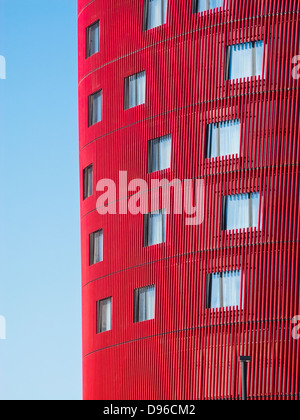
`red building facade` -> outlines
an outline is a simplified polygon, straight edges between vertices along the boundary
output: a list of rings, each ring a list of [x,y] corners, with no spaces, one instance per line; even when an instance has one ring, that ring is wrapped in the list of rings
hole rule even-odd
[[[300,342],[294,334],[295,316],[300,314],[299,225],[299,79],[295,70],[295,59],[300,53],[300,0],[244,0],[225,0],[219,8],[217,2],[204,2],[205,12],[192,0],[168,0],[162,6],[159,25],[155,19],[150,23],[149,13],[155,12],[142,0],[78,0],[79,114],[82,249],[83,376],[85,399],[241,399],[239,356],[251,356],[252,361],[249,367],[248,392],[251,399],[300,399]],[[97,181],[109,178],[118,183],[119,171],[127,171],[128,180],[140,178],[150,183],[151,179],[203,179],[205,187],[204,220],[199,226],[186,226],[184,215],[174,215],[171,200],[171,213],[166,216],[165,239],[154,246],[144,246],[144,214],[100,215],[97,209]],[[149,141],[169,135],[172,140],[170,167],[149,172]],[[135,322],[135,290],[155,286],[155,316],[143,322]],[[145,95],[137,106],[126,106],[126,78],[144,72]],[[110,318],[104,329],[99,318],[99,301],[110,306]],[[247,204],[247,222],[236,221],[236,200]],[[222,129],[226,124],[239,126],[234,149],[231,133],[225,138]],[[238,300],[233,291],[233,274],[238,273],[235,290],[240,290]],[[248,66],[239,65],[247,54]],[[118,195],[120,201],[129,199]]]

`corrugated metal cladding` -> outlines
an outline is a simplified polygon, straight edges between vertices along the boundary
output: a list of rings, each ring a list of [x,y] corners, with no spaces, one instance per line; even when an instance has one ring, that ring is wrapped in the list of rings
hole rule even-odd
[[[248,390],[251,399],[300,399],[300,341],[292,338],[293,318],[300,313],[299,224],[299,174],[299,80],[292,77],[293,57],[300,54],[300,0],[226,0],[220,10],[192,14],[192,0],[168,0],[167,24],[143,32],[143,0],[78,0],[79,109],[82,252],[83,349],[84,399],[241,399],[239,355],[251,355]],[[201,226],[186,226],[184,215],[168,215],[166,244],[143,248],[143,215],[99,215],[96,209],[96,182],[104,177],[118,181],[119,170],[128,171],[128,178],[205,179],[205,217]],[[227,232],[221,229],[222,200],[224,196],[248,192],[260,192],[261,228]],[[233,81],[225,81],[226,47],[230,45],[263,40],[266,46],[264,64],[265,76]],[[243,273],[245,297],[243,308],[221,309],[205,309],[206,274],[239,270]],[[205,159],[206,125],[230,119],[241,119],[242,135],[239,156]],[[149,140],[168,134],[172,136],[171,170],[147,175],[147,145]],[[155,320],[134,324],[134,289],[153,284],[156,292]],[[146,73],[146,104],[124,111],[124,78],[141,71]],[[96,301],[112,296],[112,330],[96,335]],[[88,96],[101,89],[103,94],[103,113],[101,122],[88,128]],[[89,266],[89,234],[103,228],[103,262]],[[86,60],[86,27],[100,20],[100,51]],[[94,190],[92,197],[82,201],[82,172],[89,164],[93,164]]]

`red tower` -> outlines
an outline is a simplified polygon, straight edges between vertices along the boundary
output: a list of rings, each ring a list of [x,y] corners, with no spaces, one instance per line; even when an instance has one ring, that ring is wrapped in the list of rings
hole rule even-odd
[[[221,0],[78,0],[79,109],[82,252],[83,349],[84,399],[241,399],[240,356],[251,356],[248,380],[248,392],[251,399],[300,399],[300,343],[297,332],[297,317],[300,313],[299,226],[299,76],[298,69],[300,0]],[[96,186],[99,180],[110,179],[117,183],[117,205],[128,201],[130,194],[123,196],[118,184],[120,171],[127,171],[128,180],[143,179],[149,184],[152,179],[203,179],[205,186],[204,219],[200,225],[188,226],[184,215],[175,214],[172,199],[170,215],[160,206],[155,214],[99,214]]]

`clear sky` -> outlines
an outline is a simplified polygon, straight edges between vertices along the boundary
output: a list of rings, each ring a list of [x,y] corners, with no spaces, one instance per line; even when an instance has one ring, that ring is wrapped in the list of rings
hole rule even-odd
[[[5,316],[7,325],[7,341],[0,340],[0,399],[81,399],[81,318],[79,200],[77,105],[77,63],[76,0],[0,0],[0,54],[5,56],[7,63],[7,80],[0,80],[0,315]]]

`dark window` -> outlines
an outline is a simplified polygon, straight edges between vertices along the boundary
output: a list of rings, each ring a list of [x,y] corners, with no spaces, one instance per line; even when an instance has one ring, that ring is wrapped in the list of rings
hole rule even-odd
[[[100,22],[98,21],[88,27],[86,31],[86,56],[87,58],[99,52],[100,45]]]
[[[125,80],[124,104],[125,110],[132,108],[145,103],[145,71],[143,71],[128,77]]]
[[[112,297],[111,297],[104,299],[97,302],[97,334],[108,331],[112,329]]]
[[[251,228],[258,228],[259,220],[259,205],[260,197],[259,193],[249,193],[245,194],[235,195],[223,197],[222,220],[222,230],[235,230]]]
[[[151,173],[159,171],[170,168],[171,158],[171,136],[169,135],[167,136],[161,137],[148,142],[148,173]]]
[[[200,13],[200,12],[214,9],[218,8],[223,7],[223,0],[193,0],[192,3],[192,12],[195,13]]]
[[[156,286],[152,285],[147,287],[136,289],[134,292],[134,322],[141,322],[154,319],[155,315],[155,287]]]
[[[102,90],[100,90],[89,96],[89,111],[88,109],[89,117],[89,126],[91,126],[101,121],[102,121]]]
[[[83,198],[84,200],[93,195],[93,166],[92,164],[83,170]]]
[[[90,234],[90,265],[94,265],[95,264],[103,261],[103,230],[101,229],[97,231]]]
[[[241,125],[239,120],[223,122],[215,124],[211,124],[207,126],[206,137],[206,158],[210,158],[226,156],[239,154],[240,147]]]
[[[207,274],[206,285],[206,309],[213,309],[229,307],[241,307],[242,305],[241,287],[242,283],[241,271],[234,271],[230,272]]]
[[[167,12],[167,6],[168,0],[144,0],[144,4],[143,25],[143,31],[149,30],[162,25],[166,24]]]
[[[156,245],[166,242],[166,214],[165,210],[160,210],[155,212],[144,215],[144,247]]]
[[[253,42],[234,45],[227,47],[226,60],[226,80],[231,80],[244,78],[258,76],[262,76],[263,72],[263,65],[264,45],[263,41],[256,41],[258,42]]]

